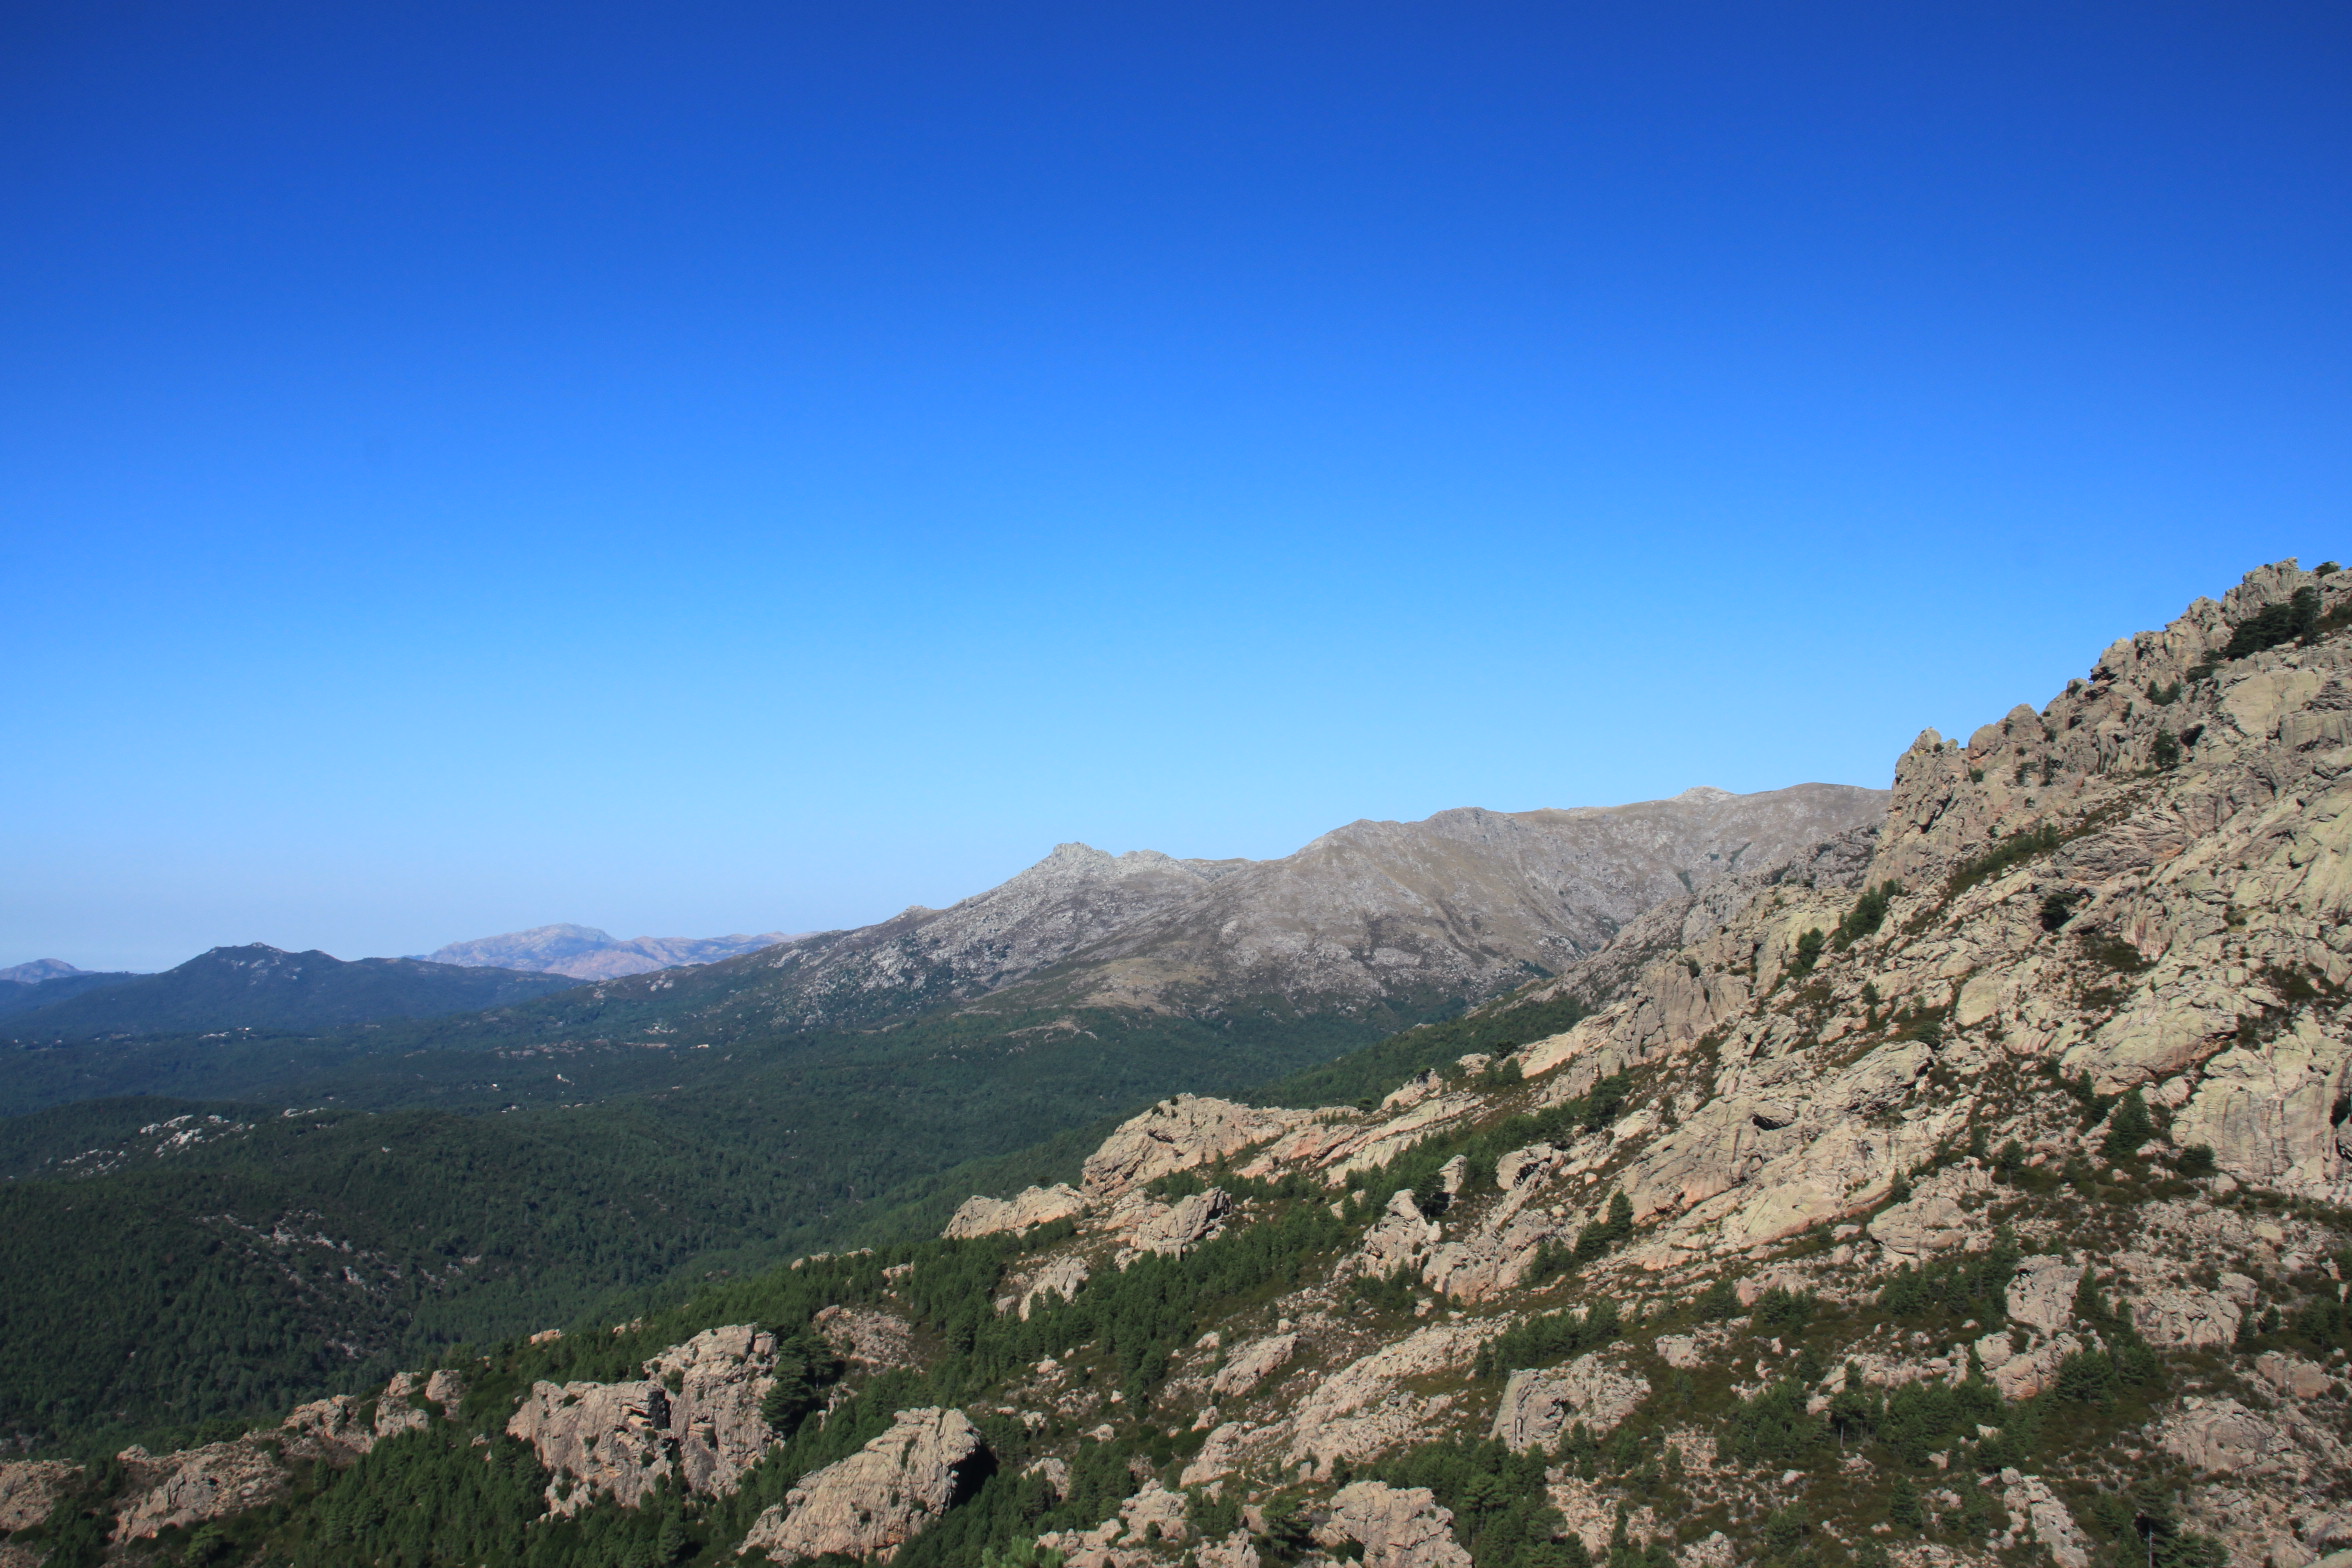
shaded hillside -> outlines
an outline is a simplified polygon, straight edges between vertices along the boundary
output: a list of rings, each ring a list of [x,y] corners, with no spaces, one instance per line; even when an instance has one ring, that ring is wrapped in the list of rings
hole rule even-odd
[[[371,958],[345,962],[318,951],[291,953],[261,944],[214,949],[161,974],[131,978],[15,1014],[5,1027],[20,1041],[237,1031],[315,1033],[385,1020],[409,1020],[500,1007],[571,988],[578,983],[567,977],[455,966],[408,959]]]
[[[25,977],[0,983],[0,1020],[39,1010],[89,992],[143,978],[132,972],[95,972],[74,970],[69,966],[58,966],[59,972],[42,974],[35,965],[21,965],[17,970],[29,972]]]

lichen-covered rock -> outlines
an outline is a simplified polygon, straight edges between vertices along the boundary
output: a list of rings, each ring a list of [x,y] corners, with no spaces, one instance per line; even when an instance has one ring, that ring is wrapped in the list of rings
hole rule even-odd
[[[2055,1256],[2039,1255],[2023,1259],[2005,1292],[2005,1308],[2010,1320],[2045,1334],[2056,1334],[2071,1322],[2076,1295],[2083,1272],[2083,1266]]]
[[[1366,1568],[1470,1568],[1471,1556],[1452,1536],[1453,1513],[1439,1505],[1428,1488],[1396,1488],[1380,1482],[1354,1482],[1333,1495],[1329,1520],[1318,1532],[1318,1539],[1333,1547],[1351,1541],[1362,1548],[1361,1559]]]
[[[45,1520],[58,1499],[80,1473],[80,1467],[63,1461],[0,1461],[0,1535],[28,1529]]]
[[[258,1437],[250,1436],[157,1456],[135,1446],[119,1455],[129,1482],[125,1500],[115,1515],[114,1541],[121,1542],[152,1538],[165,1529],[198,1524],[261,1506],[282,1495],[290,1483],[289,1473]]]
[[[1292,1332],[1270,1336],[1237,1347],[1211,1380],[1211,1392],[1222,1397],[1247,1396],[1291,1358],[1297,1349],[1298,1335]]]
[[[1080,1214],[1086,1207],[1086,1197],[1065,1183],[1046,1187],[1030,1187],[1008,1201],[977,1195],[968,1199],[959,1207],[942,1234],[947,1239],[966,1239],[1007,1232],[1021,1232]]]
[[[1514,1370],[1510,1375],[1490,1434],[1516,1453],[1553,1445],[1572,1422],[1581,1421],[1595,1436],[1611,1430],[1651,1394],[1650,1384],[1640,1373],[1614,1364],[1618,1358],[1607,1352],[1592,1352],[1549,1370]]]
[[[960,1409],[932,1407],[897,1412],[890,1430],[870,1441],[857,1453],[802,1478],[781,1503],[761,1513],[742,1544],[742,1550],[762,1550],[779,1563],[835,1554],[884,1559],[980,1484],[989,1458],[976,1428]]]

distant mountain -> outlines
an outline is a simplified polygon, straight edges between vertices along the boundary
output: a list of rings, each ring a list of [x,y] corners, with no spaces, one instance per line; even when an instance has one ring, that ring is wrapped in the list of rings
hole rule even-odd
[[[558,974],[585,980],[612,979],[686,965],[704,964],[801,939],[802,935],[773,932],[756,935],[737,934],[707,939],[642,937],[623,941],[599,929],[561,922],[508,934],[450,944],[422,958],[442,964]]]
[[[0,1020],[26,1014],[82,994],[139,978],[134,972],[89,972],[57,959],[42,959],[0,970]]]
[[[106,978],[114,983],[16,1010],[7,1028],[18,1039],[67,1040],[107,1036],[181,1034],[237,1030],[272,1032],[318,1031],[396,1019],[418,1019],[499,1007],[545,996],[579,983],[567,977],[447,965],[410,959],[370,958],[347,963],[319,951],[291,953],[261,944],[216,948],[160,975]],[[79,975],[47,980],[27,989],[37,994],[79,982]]]
[[[1278,861],[1182,860],[1148,850],[1116,855],[1070,843],[1006,882],[942,911],[916,907],[876,926],[826,933],[710,965],[687,976],[642,977],[597,985],[552,1006],[602,1025],[717,1034],[866,1026],[952,1003],[1004,1013],[1063,1007],[1208,1017],[1232,1011],[1381,1010],[1426,1017],[1557,970],[1605,945],[1619,927],[1653,905],[1884,815],[1886,791],[1811,783],[1747,796],[1701,787],[1668,800],[1622,806],[1505,813],[1469,807],[1410,823],[1357,821]]]
[[[0,968],[0,982],[28,985],[90,973],[62,960],[52,959],[41,959],[5,968]]]

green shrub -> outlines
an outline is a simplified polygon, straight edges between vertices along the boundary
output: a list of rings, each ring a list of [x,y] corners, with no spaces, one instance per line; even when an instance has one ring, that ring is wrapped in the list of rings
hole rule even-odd
[[[1808,1414],[1806,1390],[1795,1378],[1781,1378],[1747,1400],[1738,1402],[1726,1417],[1718,1450],[1727,1459],[1766,1467],[1799,1466],[1828,1441],[1830,1434],[1826,1419]]]
[[[2182,758],[2182,747],[2178,737],[2170,728],[2159,729],[2153,741],[2151,755],[2154,766],[2161,771],[2168,771],[2177,768]]]
[[[2117,1104],[2108,1120],[2108,1131],[2102,1143],[2102,1152],[2109,1160],[2120,1160],[2136,1154],[2141,1147],[2157,1135],[2157,1130],[2139,1089],[2135,1088],[2125,1094]]]
[[[2296,590],[2289,600],[2268,605],[2235,626],[2221,656],[2225,660],[2236,660],[2295,640],[2317,630],[2321,614],[2321,597],[2318,588],[2307,586]]]
[[[1819,1302],[1813,1292],[1794,1292],[1775,1286],[1758,1297],[1752,1309],[1751,1321],[1756,1331],[1778,1335],[1800,1335],[1809,1324]]]
[[[1800,978],[1810,973],[1816,966],[1824,950],[1827,937],[1816,927],[1801,934],[1794,945],[1787,972],[1791,977]]]
[[[1836,933],[1836,945],[1842,949],[1851,946],[1856,941],[1879,930],[1893,899],[1904,891],[1901,881],[1891,879],[1874,887],[1866,888],[1853,907],[1839,923]]]

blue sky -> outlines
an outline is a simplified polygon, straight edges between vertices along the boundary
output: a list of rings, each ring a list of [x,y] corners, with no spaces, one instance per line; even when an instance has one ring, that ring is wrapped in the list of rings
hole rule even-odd
[[[1823,779],[1880,785],[1919,728],[1965,729],[2058,688],[2106,645],[2275,557],[2351,555],[2352,14],[2340,6],[1227,4],[25,4],[0,10],[0,652],[0,958],[151,968],[247,939],[359,957],[567,918],[634,935],[832,927],[976,892],[1068,839],[1194,855],[1278,855],[1351,818],[1597,803]]]

